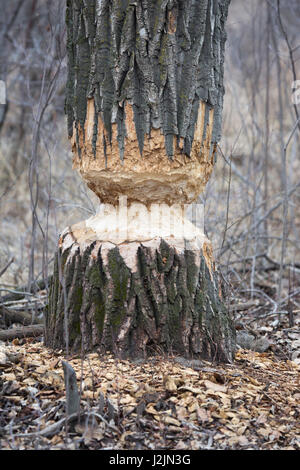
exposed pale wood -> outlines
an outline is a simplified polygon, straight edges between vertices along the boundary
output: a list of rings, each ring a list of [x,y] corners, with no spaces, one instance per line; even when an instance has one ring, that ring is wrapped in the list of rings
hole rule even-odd
[[[177,144],[174,135],[174,154],[172,159],[168,159],[165,148],[165,138],[160,129],[152,129],[150,134],[145,137],[143,149],[143,157],[141,157],[134,122],[134,114],[131,107],[127,102],[124,117],[127,131],[124,140],[124,156],[120,161],[117,124],[112,124],[111,144],[106,148],[106,159],[103,153],[103,141],[106,130],[99,116],[98,130],[99,134],[95,151],[93,147],[93,136],[90,127],[94,120],[89,117],[89,109],[95,110],[88,105],[85,134],[79,129],[80,158],[79,158],[75,128],[72,139],[72,146],[74,154],[73,167],[79,170],[81,176],[91,189],[103,202],[116,205],[120,195],[126,194],[129,203],[136,201],[146,204],[154,203],[185,204],[195,201],[199,195],[204,189],[212,172],[215,154],[215,149],[211,150],[211,140],[214,121],[213,122],[214,109],[210,110],[208,119],[204,126],[205,117],[207,113],[205,103],[200,104],[198,118],[195,126],[196,130],[189,157],[182,150]]]

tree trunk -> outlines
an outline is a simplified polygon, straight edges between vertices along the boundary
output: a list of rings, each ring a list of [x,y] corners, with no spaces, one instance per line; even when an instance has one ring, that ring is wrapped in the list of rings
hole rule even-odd
[[[137,357],[156,352],[178,353],[185,356],[199,356],[224,361],[232,359],[234,343],[233,325],[220,299],[220,291],[210,252],[210,246],[207,242],[203,243],[202,249],[192,247],[188,249],[175,243],[171,238],[166,240],[158,238],[143,242],[134,242],[118,245],[97,240],[75,237],[72,232],[66,231],[62,236],[50,293],[49,312],[46,325],[46,344],[51,347],[60,349],[65,345],[64,326],[64,311],[68,315],[69,345],[71,349],[78,350],[81,346],[85,351],[99,348],[101,352],[112,351],[123,357]],[[66,284],[64,289],[59,281],[59,267],[60,263]],[[64,291],[68,293],[65,307]]]
[[[73,164],[89,187],[98,195],[102,205],[97,215],[64,231],[60,239],[55,270],[51,285],[46,326],[46,344],[55,348],[64,347],[110,350],[122,356],[134,356],[165,351],[227,361],[233,359],[235,338],[233,324],[222,303],[210,245],[199,222],[193,225],[186,216],[186,206],[194,203],[205,187],[213,168],[216,145],[220,137],[223,96],[223,65],[226,36],[224,28],[230,0],[104,0],[100,1],[67,0],[68,56],[68,77],[66,107],[68,126],[74,156]]]

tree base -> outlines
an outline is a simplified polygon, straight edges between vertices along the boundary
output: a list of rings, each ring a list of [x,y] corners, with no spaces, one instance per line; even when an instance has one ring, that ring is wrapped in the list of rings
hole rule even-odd
[[[199,236],[196,243],[172,237],[158,237],[142,242],[130,241],[117,244],[97,239],[97,234],[88,229],[81,223],[65,231],[61,237],[55,263],[54,273],[50,288],[49,302],[46,320],[45,344],[55,349],[65,348],[67,339],[69,350],[99,350],[103,352],[112,351],[120,357],[145,357],[154,353],[167,353],[227,362],[233,359],[235,347],[235,329],[231,318],[221,300],[221,294],[213,262],[210,242],[203,235],[199,246]],[[64,334],[67,323],[68,335]]]

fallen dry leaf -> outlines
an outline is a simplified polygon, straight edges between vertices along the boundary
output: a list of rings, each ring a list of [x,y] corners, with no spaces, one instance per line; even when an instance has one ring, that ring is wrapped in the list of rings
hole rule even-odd
[[[160,358],[136,363],[117,360],[108,355],[88,354],[85,358],[75,357],[69,360],[76,371],[79,385],[82,376],[82,388],[81,407],[91,419],[94,412],[101,415],[113,428],[104,423],[97,437],[88,430],[84,437],[85,429],[73,428],[71,433],[87,448],[115,447],[128,449],[139,448],[199,449],[208,447],[221,449],[254,447],[266,449],[279,448],[299,448],[300,436],[298,423],[299,409],[299,367],[290,361],[275,360],[271,353],[263,354],[243,350],[238,352],[235,363],[212,368],[211,364],[204,362],[200,373],[177,363]],[[7,430],[13,418],[14,435],[20,432],[37,431],[57,422],[64,416],[65,396],[64,378],[61,364],[62,354],[47,349],[40,343],[14,345],[10,343],[6,348],[8,355],[19,355],[22,359],[21,366],[14,362],[0,369],[0,408],[4,432],[0,440],[2,448],[9,448],[9,434]],[[65,430],[62,429],[45,441],[49,448],[59,448],[65,444]],[[18,442],[26,448],[33,447],[33,439],[23,438]]]
[[[167,391],[172,393],[177,391],[177,386],[175,380],[172,376],[164,376],[163,379],[163,383]]]
[[[167,424],[171,424],[175,426],[180,427],[181,425],[180,421],[179,421],[176,419],[169,416],[167,416],[164,418],[164,422]]]
[[[221,392],[226,393],[227,391],[227,387],[223,385],[212,382],[208,380],[205,380],[204,383],[207,389],[217,392]]]

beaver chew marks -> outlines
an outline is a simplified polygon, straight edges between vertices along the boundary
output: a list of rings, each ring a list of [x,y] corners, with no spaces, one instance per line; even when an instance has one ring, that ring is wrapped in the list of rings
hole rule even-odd
[[[204,117],[207,113],[205,103],[201,102],[190,156],[185,155],[182,148],[183,142],[174,137],[174,156],[171,160],[166,153],[164,136],[159,129],[152,129],[151,134],[145,136],[143,152],[141,157],[134,121],[133,110],[129,103],[125,104],[126,116],[126,134],[124,145],[123,161],[121,158],[117,135],[117,124],[112,124],[112,134],[111,143],[107,146],[108,138],[102,119],[98,116],[98,132],[96,146],[94,146],[93,134],[95,113],[94,100],[89,99],[87,109],[87,115],[84,131],[79,128],[79,141],[74,128],[72,139],[72,149],[74,154],[73,167],[77,169],[91,190],[95,192],[102,202],[117,205],[120,195],[127,195],[128,203],[141,202],[147,205],[151,203],[183,204],[193,202],[203,190],[212,172],[215,146],[211,147],[214,111],[210,109],[208,119]]]

